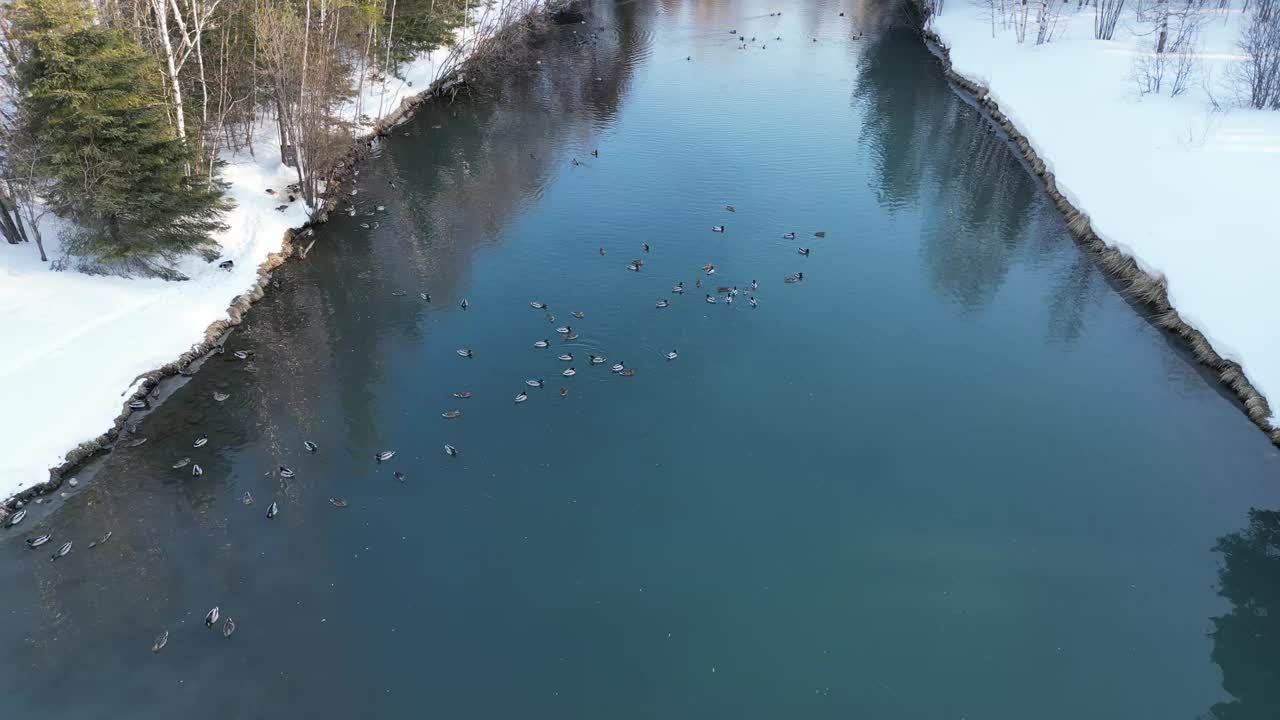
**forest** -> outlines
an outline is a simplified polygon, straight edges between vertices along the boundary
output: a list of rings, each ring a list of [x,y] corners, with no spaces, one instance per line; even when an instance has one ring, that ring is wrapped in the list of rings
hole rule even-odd
[[[212,259],[223,212],[230,206],[219,171],[226,153],[274,153],[297,171],[296,194],[312,209],[322,205],[325,181],[350,148],[354,137],[390,108],[364,107],[365,88],[394,79],[402,66],[425,51],[456,44],[459,34],[494,21],[491,16],[527,10],[528,2],[481,5],[474,0],[16,0],[0,6],[0,231],[9,243],[33,242],[46,260],[40,226],[49,214],[58,218],[60,247],[84,270],[167,277],[174,260],[194,252]]]

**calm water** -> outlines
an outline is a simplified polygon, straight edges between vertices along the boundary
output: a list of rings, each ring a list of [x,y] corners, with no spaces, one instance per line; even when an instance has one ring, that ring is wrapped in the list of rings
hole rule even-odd
[[[359,214],[327,225],[308,260],[291,264],[227,345],[257,351],[249,363],[216,358],[141,424],[148,444],[116,453],[83,474],[78,494],[0,536],[0,683],[7,718],[431,717],[456,718],[1195,718],[1274,719],[1280,711],[1280,515],[1250,509],[1280,508],[1280,455],[1193,363],[1128,305],[1072,241],[1035,184],[979,114],[952,93],[915,33],[876,3],[599,2],[586,25],[562,28],[474,97],[423,114],[362,169]],[[714,287],[759,283],[759,307],[705,303],[695,279]],[[214,603],[240,627],[229,641],[200,621]],[[585,362],[588,352],[627,362],[631,379]],[[202,478],[170,466],[184,456],[204,466]],[[42,531],[55,540],[33,552],[22,541]],[[66,539],[76,550],[54,564],[48,554]],[[554,330],[567,322],[581,338],[564,344]],[[152,638],[168,629],[169,647],[153,656]],[[555,324],[527,303],[548,302]],[[110,544],[86,547],[109,529]]]

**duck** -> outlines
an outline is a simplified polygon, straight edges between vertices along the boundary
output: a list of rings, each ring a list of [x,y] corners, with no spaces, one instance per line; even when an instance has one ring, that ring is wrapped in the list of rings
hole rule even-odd
[[[605,256],[606,252],[606,250],[602,247],[598,249],[598,251],[600,256]]]
[[[665,308],[669,306],[669,301],[665,300],[659,300],[656,304],[656,308]]]
[[[551,313],[547,313],[546,317],[549,323],[555,323],[556,319],[555,315]]]
[[[545,348],[549,347],[549,341],[545,339],[540,340],[534,342],[533,346],[536,348]]]
[[[754,278],[751,282],[751,289],[754,291],[758,289],[758,285],[756,280]]]
[[[695,282],[695,288],[701,288],[702,284],[702,283],[701,279],[697,279]]]
[[[208,440],[208,436],[202,435],[196,439],[193,443],[192,448],[198,448],[202,447],[207,444]]]
[[[727,295],[725,299],[726,304],[730,304],[730,306],[733,302],[733,295]]]
[[[707,293],[705,300],[708,304],[716,304],[717,301],[715,297]]]
[[[312,441],[308,440],[304,440],[304,446],[307,451],[313,453],[318,450],[318,445]]]
[[[592,354],[589,356],[590,364],[594,365],[606,363],[606,358]]]
[[[407,292],[403,290],[396,290],[390,294],[394,297],[403,297],[407,295]]]
[[[620,376],[627,377],[631,377],[635,375],[635,370],[629,368],[623,370],[618,373]]]
[[[564,387],[560,387],[559,393],[560,397],[566,397],[568,394],[568,389]]]
[[[806,257],[810,255],[811,249],[809,248],[799,248],[798,253]]]
[[[567,377],[571,377],[576,375],[576,369],[572,367],[567,369],[562,372],[562,376]]]
[[[556,332],[560,334],[570,334],[572,331],[571,326],[562,326],[557,328]]]
[[[88,547],[91,549],[104,544],[110,540],[113,535],[113,531],[109,531],[96,540],[90,543]]]
[[[736,212],[736,210],[735,206],[731,205],[726,205],[725,207],[726,211],[731,212]]]
[[[252,505],[254,501],[252,494],[247,490],[242,497],[242,504],[246,506]]]
[[[473,352],[469,349],[463,348],[457,350],[456,353],[460,356],[464,358],[473,358]]]
[[[732,296],[737,296],[739,293],[737,286],[733,286],[729,293]]]
[[[796,232],[786,232],[782,237],[783,239],[792,240],[796,239]]]
[[[421,292],[420,291],[419,296],[423,301],[430,302],[431,298],[429,293]]]
[[[157,653],[167,645],[169,635],[168,631],[164,631],[158,635],[153,643],[152,652]]]
[[[545,303],[536,301],[530,301],[530,306],[535,309],[543,310],[547,308],[547,306]]]
[[[444,444],[444,450],[447,455],[451,457],[457,457],[458,453],[457,449],[453,446],[449,444]]]
[[[452,393],[453,397],[459,399],[469,399],[473,396],[471,391],[457,391]]]
[[[789,283],[795,283],[803,280],[803,272],[798,272],[795,274],[784,278],[784,282]]]
[[[469,306],[469,302],[465,298],[461,300],[460,305],[461,309],[466,310]]]
[[[568,362],[573,360],[573,355],[570,353],[564,353],[559,356],[559,360]]]
[[[578,339],[579,335],[572,333],[563,336],[563,340],[566,342],[570,342]]]
[[[288,479],[289,478],[293,478],[296,474],[294,470],[286,466],[280,465],[278,470],[280,477]]]
[[[581,163],[575,158],[574,157],[571,161],[572,165],[576,167],[577,166],[581,165]]]
[[[442,417],[446,419],[454,419],[458,418],[462,416],[462,410],[452,409],[442,413]]]
[[[51,557],[51,561],[55,561],[60,558],[66,556],[71,551],[73,543],[69,541],[60,546],[57,551],[55,551]]]
[[[725,225],[716,225],[712,227],[712,231],[718,233],[725,233]]]
[[[197,477],[202,476],[204,471],[199,464],[193,464],[191,473],[193,477]]]
[[[545,382],[541,379],[526,379],[525,384],[530,387],[542,388]]]
[[[128,407],[133,410],[140,410],[148,408],[148,403],[144,400],[133,400],[128,403]]]
[[[643,242],[642,247],[643,252],[650,252],[650,246],[648,243],[644,243]]]
[[[678,355],[677,351],[673,349],[671,352],[666,353],[666,359],[669,361],[677,359]]]
[[[125,447],[132,448],[140,447],[145,444],[149,439],[145,437],[141,437],[133,440],[125,444]]]
[[[598,157],[599,155],[598,149],[593,149],[591,153],[592,157]]]
[[[621,373],[624,369],[624,362],[618,362],[612,366],[612,372],[617,373]]]
[[[235,621],[229,617],[224,622],[222,633],[224,638],[230,638],[235,631],[236,627]]]
[[[246,360],[252,356],[252,352],[245,350],[236,350],[233,354],[237,359],[242,360]]]
[[[393,478],[399,482],[403,483],[406,478],[405,474],[401,471],[393,471]]]
[[[347,502],[344,498],[330,497],[329,500],[330,504],[336,508],[344,508],[348,506]]]
[[[572,311],[572,316],[577,319],[581,319],[585,318],[585,313],[582,311]]]
[[[388,450],[377,453],[375,456],[376,461],[380,463],[389,460],[395,456],[396,451],[392,450]]]
[[[11,528],[22,522],[22,521],[27,515],[27,511],[24,509],[19,509],[15,514],[10,517],[6,526]]]
[[[642,268],[642,264],[634,262],[628,263],[627,269],[635,272],[639,272]]]
[[[210,628],[219,621],[220,613],[220,607],[215,606],[208,611],[204,619],[206,626]]]
[[[672,288],[671,292],[674,294],[683,294],[684,290],[683,282],[681,281],[676,286]]]
[[[525,402],[528,398],[527,392],[522,391],[514,397],[514,403],[521,403]]]
[[[223,402],[231,396],[227,393],[220,392],[215,390],[212,394],[213,399],[217,402]]]
[[[45,534],[34,538],[30,538],[26,540],[26,544],[32,549],[39,547],[48,542],[51,538],[51,534]]]
[[[272,519],[278,515],[279,510],[277,502],[273,501],[270,505],[266,513],[266,518]]]
[[[748,300],[751,307],[754,308],[758,307],[758,300],[754,297],[748,297]]]
[[[716,268],[713,266],[707,269],[705,274],[708,276],[714,275],[716,272]]]
[[[179,469],[186,466],[190,463],[190,458],[185,457],[170,466],[174,469]]]
[[[826,237],[826,232],[824,231],[818,231],[814,233],[814,236],[818,238],[822,238]]]

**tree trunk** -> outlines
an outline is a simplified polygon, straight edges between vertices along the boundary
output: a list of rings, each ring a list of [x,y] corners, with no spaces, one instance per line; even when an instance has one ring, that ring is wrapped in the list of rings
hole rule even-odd
[[[173,99],[175,115],[176,131],[179,139],[185,142],[186,138],[185,120],[179,75],[179,69],[176,62],[169,32],[168,11],[165,0],[152,0],[152,5],[157,22],[157,33],[160,37],[164,53]]]

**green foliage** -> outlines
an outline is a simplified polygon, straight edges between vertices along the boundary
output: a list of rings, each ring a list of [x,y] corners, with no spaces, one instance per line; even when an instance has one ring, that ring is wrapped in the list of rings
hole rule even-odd
[[[20,110],[21,121],[44,148],[41,171],[54,181],[48,201],[54,212],[75,222],[79,229],[66,239],[66,250],[113,266],[153,269],[147,261],[157,257],[169,262],[186,253],[212,248],[211,233],[224,228],[218,217],[227,208],[219,182],[200,173],[193,147],[175,136],[167,114],[168,107],[154,60],[138,44],[119,31],[88,24],[87,4],[76,0],[23,0],[18,7],[18,28],[23,35],[26,51],[18,68],[24,96]]]

